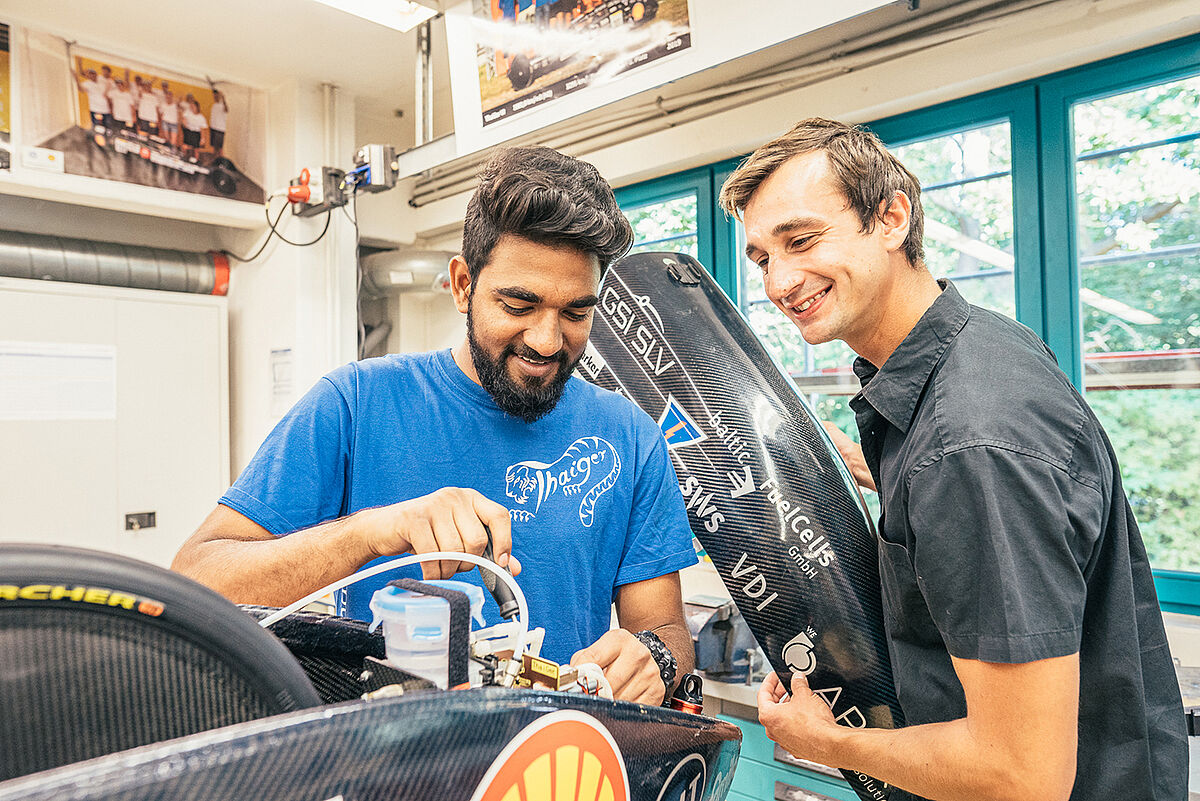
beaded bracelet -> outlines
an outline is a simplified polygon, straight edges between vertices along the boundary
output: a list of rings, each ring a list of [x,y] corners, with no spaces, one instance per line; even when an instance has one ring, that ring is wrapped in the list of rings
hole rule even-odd
[[[670,690],[675,678],[677,670],[677,663],[676,659],[670,650],[654,632],[647,630],[635,632],[635,637],[650,651],[651,655],[659,669],[660,677],[664,684],[664,705],[670,702]]]

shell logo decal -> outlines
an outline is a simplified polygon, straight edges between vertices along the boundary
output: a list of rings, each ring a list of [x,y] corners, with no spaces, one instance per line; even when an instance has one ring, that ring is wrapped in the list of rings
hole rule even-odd
[[[624,762],[613,736],[594,718],[578,711],[562,710],[545,715],[524,728],[511,740],[489,768],[472,797],[472,801],[629,801],[629,784]]]

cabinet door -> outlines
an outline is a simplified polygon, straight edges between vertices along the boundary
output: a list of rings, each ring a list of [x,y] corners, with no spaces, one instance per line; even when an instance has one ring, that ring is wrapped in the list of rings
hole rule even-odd
[[[149,291],[58,285],[0,278],[0,541],[43,542],[112,551],[167,567],[182,542],[211,509],[228,484],[227,348],[224,305],[215,299]],[[154,513],[154,526],[127,531],[126,514]],[[112,391],[107,403],[96,401],[97,387]]]
[[[0,356],[3,360],[0,388],[0,540],[60,544],[112,551],[117,548],[117,468],[115,459],[118,424],[113,403],[88,420],[87,404],[76,381],[86,366],[78,358],[91,346],[112,346],[116,324],[116,303],[111,299],[12,291],[0,285]],[[100,366],[113,382],[114,355],[110,349],[108,364]]]
[[[228,484],[225,412],[225,386],[221,308],[178,302],[119,300],[116,309],[117,374],[118,378],[116,461],[118,487],[117,552],[167,567],[179,547],[210,511]],[[154,528],[126,528],[126,514],[155,512]]]

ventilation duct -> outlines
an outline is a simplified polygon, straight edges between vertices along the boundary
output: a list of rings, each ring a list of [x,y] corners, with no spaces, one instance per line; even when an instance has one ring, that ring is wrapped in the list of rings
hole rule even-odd
[[[397,250],[379,252],[363,257],[362,262],[364,288],[369,294],[378,297],[404,292],[421,291],[448,293],[450,289],[448,263],[455,254],[441,251],[404,251]]]
[[[229,282],[229,263],[226,257],[216,252],[199,253],[6,231],[0,231],[0,277],[46,280],[226,296]]]

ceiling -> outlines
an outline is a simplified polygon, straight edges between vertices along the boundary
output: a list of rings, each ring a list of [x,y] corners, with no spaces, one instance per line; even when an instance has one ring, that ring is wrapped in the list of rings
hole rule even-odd
[[[333,83],[376,110],[413,107],[416,31],[401,33],[310,0],[105,0],[0,0],[0,20],[24,23],[92,47],[189,72],[268,89],[292,80]],[[447,87],[447,70],[434,63],[435,90]]]

